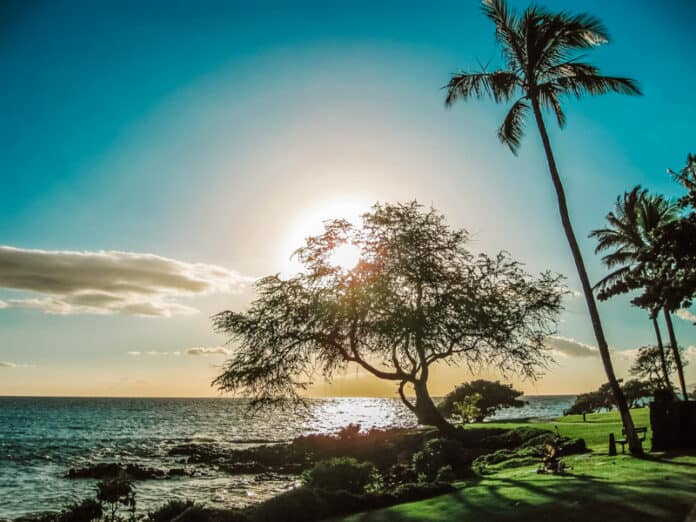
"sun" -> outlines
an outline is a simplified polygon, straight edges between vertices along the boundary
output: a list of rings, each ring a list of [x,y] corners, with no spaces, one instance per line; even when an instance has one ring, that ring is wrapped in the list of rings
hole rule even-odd
[[[292,257],[292,253],[304,244],[307,237],[322,233],[324,229],[324,222],[333,219],[345,219],[354,225],[359,226],[362,214],[369,210],[371,202],[363,197],[351,195],[337,195],[310,202],[299,209],[296,215],[288,219],[288,224],[283,234],[283,239],[279,244],[279,251],[281,267],[281,275],[289,277],[300,272],[303,268],[297,259]],[[330,257],[331,264],[347,270],[354,267],[358,262],[360,254],[359,248],[354,245],[346,244],[337,247]]]
[[[360,258],[361,252],[360,248],[352,244],[343,244],[334,249],[333,250],[329,258],[329,262],[332,266],[340,268],[344,270],[350,270],[356,266]]]

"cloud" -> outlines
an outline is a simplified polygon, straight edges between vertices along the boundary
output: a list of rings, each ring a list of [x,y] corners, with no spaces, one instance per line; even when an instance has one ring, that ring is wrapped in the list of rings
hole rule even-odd
[[[191,356],[198,356],[221,355],[229,355],[232,351],[222,346],[218,346],[216,347],[198,347],[190,348],[184,351],[185,354]]]
[[[11,362],[4,361],[0,361],[0,368],[28,368],[33,367],[33,365],[23,364],[19,364]]]
[[[687,309],[680,309],[676,311],[677,318],[678,317],[686,321],[688,321],[692,323],[696,323],[696,314],[693,313]]]
[[[594,347],[577,341],[573,339],[557,336],[548,336],[544,343],[546,348],[564,357],[594,357],[598,355],[598,350]]]
[[[92,314],[120,314],[157,317],[197,313],[195,309],[177,302],[181,297],[218,293],[231,293],[240,290],[253,280],[238,273],[215,265],[184,262],[151,254],[113,251],[86,252],[33,250],[0,246],[0,288],[28,291],[42,294],[37,297],[0,301],[0,308],[15,307],[38,309],[50,314],[66,315],[83,313]]]
[[[164,351],[154,351],[131,351],[127,352],[128,355],[133,357],[148,356],[180,356],[182,352],[178,351],[170,351],[172,352]]]

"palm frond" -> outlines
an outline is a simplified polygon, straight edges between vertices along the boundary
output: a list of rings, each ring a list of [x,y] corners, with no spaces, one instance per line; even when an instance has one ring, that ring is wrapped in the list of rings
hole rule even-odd
[[[587,75],[583,74],[577,74],[572,76],[557,77],[554,81],[561,90],[572,94],[579,98],[586,94],[595,95],[599,95],[614,92],[631,95],[643,95],[636,81],[632,79],[620,77],[614,77],[591,74]]]
[[[529,110],[531,108],[526,98],[519,98],[513,105],[507,114],[503,123],[498,131],[498,137],[502,143],[506,144],[515,155],[519,146],[524,133],[524,122]]]
[[[507,59],[509,67],[514,70],[520,68],[525,61],[524,56],[524,44],[520,37],[517,19],[509,8],[505,0],[483,0],[482,7],[484,14],[494,23],[496,30],[496,40],[501,44],[502,50]]]
[[[622,267],[612,272],[607,275],[594,285],[593,290],[606,291],[610,287],[615,286],[616,284],[624,282],[626,278],[630,273],[631,271],[630,267]]]
[[[516,89],[520,85],[520,81],[516,74],[508,71],[500,70],[491,72],[465,73],[454,74],[445,88],[447,89],[447,96],[445,102],[446,106],[451,106],[456,100],[461,98],[465,100],[472,97],[481,98],[487,95],[497,102],[510,100]]]
[[[538,91],[539,101],[542,106],[551,109],[556,117],[559,127],[562,128],[565,126],[566,120],[559,98],[560,91],[554,83],[548,82],[550,83],[543,84],[539,86]]]

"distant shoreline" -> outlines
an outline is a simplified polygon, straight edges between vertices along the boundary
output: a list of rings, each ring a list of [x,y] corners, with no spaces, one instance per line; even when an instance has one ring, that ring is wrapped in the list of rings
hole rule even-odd
[[[248,397],[198,396],[129,396],[85,395],[8,395],[0,394],[0,399],[13,398],[57,399],[149,399],[194,400],[248,400]],[[307,400],[342,399],[394,399],[398,400],[399,396],[359,396],[333,396],[307,397]],[[576,393],[554,394],[528,394],[521,396],[522,399],[527,398],[550,398],[575,397],[582,392]],[[434,399],[439,399],[444,396],[433,396]]]

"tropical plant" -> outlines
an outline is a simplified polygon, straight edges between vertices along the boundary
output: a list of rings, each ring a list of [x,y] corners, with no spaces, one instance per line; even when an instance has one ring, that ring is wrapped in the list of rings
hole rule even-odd
[[[523,407],[527,402],[518,399],[524,392],[515,389],[510,385],[497,382],[480,379],[457,386],[453,391],[446,395],[438,406],[439,410],[447,417],[454,413],[462,416],[461,405],[474,406],[475,409],[467,408],[463,422],[480,422],[494,414],[498,409],[510,407]]]
[[[577,53],[608,42],[608,34],[603,24],[596,18],[587,14],[571,15],[565,12],[554,13],[537,6],[528,7],[519,17],[513,13],[504,0],[483,0],[483,12],[495,25],[495,33],[505,61],[505,68],[493,71],[465,72],[453,75],[447,86],[446,105],[450,106],[457,101],[488,96],[497,102],[507,102],[517,97],[498,131],[498,138],[515,153],[522,139],[525,121],[531,111],[534,116],[544,148],[552,181],[556,192],[561,220],[579,276],[604,369],[617,402],[632,453],[642,453],[640,442],[635,433],[632,419],[615,374],[599,314],[583,259],[570,218],[565,192],[555,160],[542,111],[550,108],[562,128],[566,121],[561,102],[564,96],[598,95],[613,92],[632,95],[641,94],[637,85],[632,79],[602,75],[597,67],[584,61]]]
[[[474,366],[488,365],[533,378],[548,360],[543,339],[554,330],[563,292],[558,276],[547,273],[532,278],[504,252],[492,257],[471,254],[466,248],[467,232],[448,228],[442,215],[413,202],[406,204],[378,204],[362,217],[361,228],[340,219],[326,223],[324,233],[310,238],[296,253],[305,270],[286,280],[274,275],[257,282],[258,296],[245,313],[227,311],[214,316],[214,326],[234,340],[232,356],[214,384],[227,391],[241,391],[252,398],[252,406],[281,403],[288,398],[300,400],[300,393],[319,372],[328,378],[353,363],[375,377],[396,383],[402,400],[422,424],[437,426],[442,432],[455,437],[458,431],[439,413],[427,389],[432,365],[441,362]],[[332,264],[332,252],[348,242],[360,250],[360,261],[351,269]],[[411,389],[415,394],[415,403],[405,396]]]
[[[611,251],[603,256],[602,260],[607,267],[613,270],[595,285],[600,300],[605,300],[611,297],[641,288],[644,290],[643,294],[631,302],[648,310],[655,332],[665,386],[668,390],[672,390],[664,347],[657,319],[660,309],[664,312],[670,338],[673,358],[677,363],[677,368],[681,368],[681,361],[676,346],[676,341],[668,310],[660,300],[648,299],[648,295],[657,295],[655,289],[664,284],[661,278],[646,260],[654,258],[661,246],[654,240],[659,230],[677,218],[678,214],[677,206],[660,195],[650,195],[647,190],[637,186],[617,198],[614,210],[606,214],[607,227],[591,231],[590,236],[597,239],[596,253]],[[679,372],[680,378],[683,385],[683,372]]]

